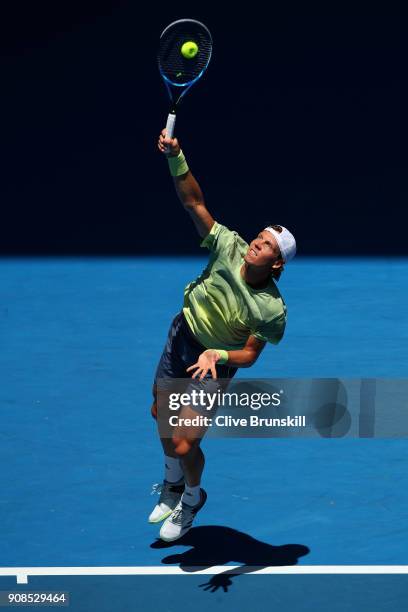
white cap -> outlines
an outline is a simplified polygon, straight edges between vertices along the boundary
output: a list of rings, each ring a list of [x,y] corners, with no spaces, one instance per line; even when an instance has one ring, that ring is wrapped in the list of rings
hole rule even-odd
[[[294,237],[291,232],[281,225],[282,231],[280,232],[269,226],[264,229],[271,233],[275,238],[278,244],[284,262],[288,262],[290,260],[295,256],[296,252],[296,242]]]

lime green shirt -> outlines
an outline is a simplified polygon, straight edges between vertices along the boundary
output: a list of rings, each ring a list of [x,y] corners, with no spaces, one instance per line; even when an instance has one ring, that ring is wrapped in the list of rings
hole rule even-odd
[[[274,281],[271,276],[267,288],[255,289],[248,285],[241,275],[241,269],[248,245],[237,233],[216,222],[210,232],[201,243],[201,247],[207,247],[211,253],[208,265],[201,275],[185,288],[183,311],[186,319],[194,335],[202,345],[208,348],[235,350],[243,348],[250,334],[261,340],[277,344],[283,336],[286,322],[286,306]]]

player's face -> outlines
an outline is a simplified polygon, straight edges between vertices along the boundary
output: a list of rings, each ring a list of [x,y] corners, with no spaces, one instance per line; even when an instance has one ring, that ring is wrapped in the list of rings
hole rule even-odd
[[[281,258],[279,247],[275,238],[269,231],[261,231],[255,239],[251,241],[247,252],[244,258],[245,262],[258,267],[265,266],[272,266],[275,262]]]

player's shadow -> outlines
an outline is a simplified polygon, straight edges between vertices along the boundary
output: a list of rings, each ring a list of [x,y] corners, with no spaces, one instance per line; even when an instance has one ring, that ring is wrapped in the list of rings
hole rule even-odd
[[[235,568],[230,570],[226,566],[226,572],[214,575],[207,583],[199,585],[205,589],[214,592],[221,587],[226,592],[232,583],[231,579],[238,575],[252,572],[261,568],[273,566],[285,566],[297,564],[299,558],[308,554],[310,550],[307,546],[299,544],[288,544],[276,546],[257,540],[249,535],[225,526],[202,526],[193,528],[184,536],[173,543],[166,543],[160,540],[155,541],[150,547],[162,549],[180,545],[192,547],[185,552],[164,557],[161,563],[168,564],[179,564],[181,569],[187,572],[193,572],[205,569],[218,565],[225,565],[230,562],[243,564],[239,569]]]

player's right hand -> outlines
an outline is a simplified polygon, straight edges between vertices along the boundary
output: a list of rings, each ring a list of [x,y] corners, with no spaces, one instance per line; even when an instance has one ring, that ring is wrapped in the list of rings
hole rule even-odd
[[[166,129],[163,129],[159,137],[158,144],[158,148],[162,153],[166,155],[166,157],[172,156],[176,157],[180,152],[180,147],[177,138],[173,138],[171,139],[167,137],[166,133]]]

